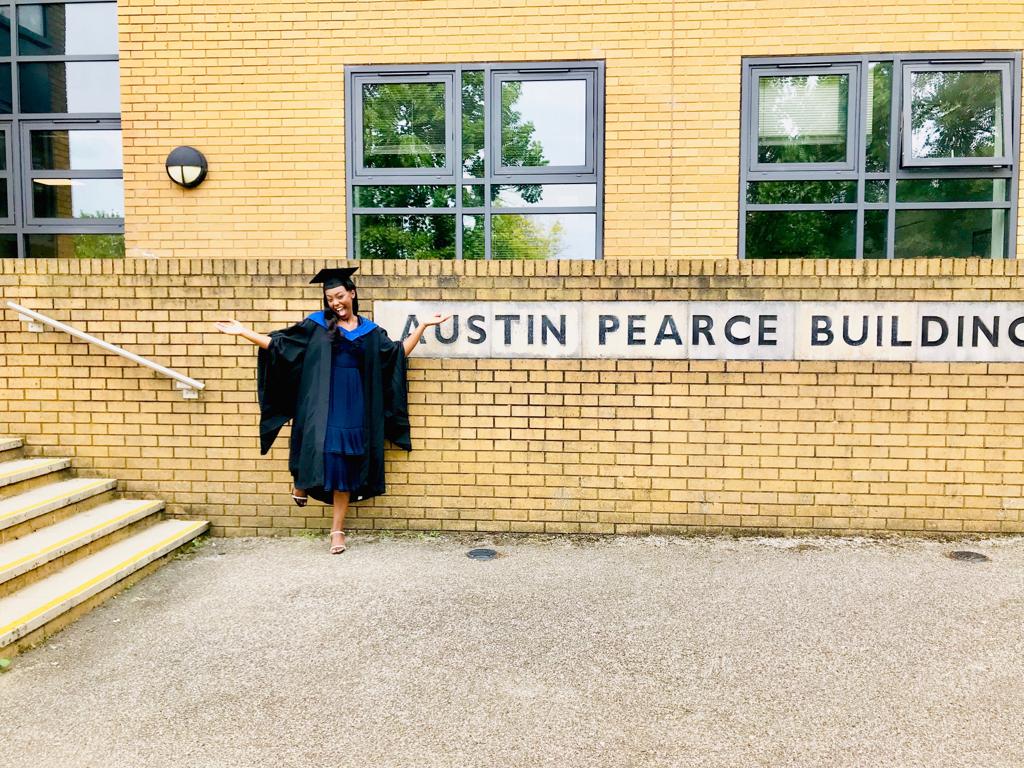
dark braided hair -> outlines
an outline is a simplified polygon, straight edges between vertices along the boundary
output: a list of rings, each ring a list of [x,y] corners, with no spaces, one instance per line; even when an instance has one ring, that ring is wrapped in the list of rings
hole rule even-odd
[[[324,292],[324,316],[327,323],[328,339],[332,344],[337,343],[339,335],[337,329],[339,318],[330,306],[326,296],[326,289]],[[340,281],[340,285],[350,292],[356,291],[356,287],[351,278],[345,278]],[[352,312],[353,316],[358,316],[358,294],[353,298],[352,305]]]

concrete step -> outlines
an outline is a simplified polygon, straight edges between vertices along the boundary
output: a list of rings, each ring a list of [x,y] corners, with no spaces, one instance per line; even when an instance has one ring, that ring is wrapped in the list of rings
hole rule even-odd
[[[21,438],[6,436],[0,436],[0,453],[8,451],[13,451],[23,447],[23,442]]]
[[[36,487],[46,481],[29,482],[34,480],[69,468],[72,461],[68,458],[56,458],[43,457],[39,458],[21,458],[0,462],[0,495],[9,496],[12,490],[27,490],[32,487]],[[19,484],[25,483],[24,488],[14,488]]]
[[[0,600],[0,653],[4,653],[31,633],[38,639],[43,638],[36,632],[69,611],[199,535],[208,528],[209,522],[203,521],[165,520],[82,559],[46,578]]]
[[[40,486],[20,494],[0,499],[0,532],[33,520],[53,511],[79,502],[102,493],[113,490],[116,486],[116,481],[111,479],[90,477],[82,477],[65,480]]]
[[[79,513],[74,516],[7,543],[0,545],[0,585],[8,581],[127,526],[164,508],[164,502],[159,500],[141,500],[119,499]]]

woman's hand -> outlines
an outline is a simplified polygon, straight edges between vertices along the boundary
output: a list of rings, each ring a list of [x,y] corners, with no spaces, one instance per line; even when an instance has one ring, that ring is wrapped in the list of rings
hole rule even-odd
[[[271,337],[254,332],[244,325],[233,319],[227,319],[215,323],[216,329],[221,332],[230,335],[238,336],[257,345],[263,349],[268,349],[271,342]]]
[[[420,340],[424,332],[427,327],[439,325],[452,317],[452,314],[444,315],[436,312],[433,316],[425,320],[421,320],[417,326],[402,343],[405,351],[406,356],[410,355]]]
[[[247,330],[245,326],[233,319],[229,319],[214,323],[217,330],[223,333],[231,335],[239,335],[243,333]]]
[[[436,313],[431,318],[421,321],[420,325],[426,327],[438,325],[446,321],[452,317],[452,314],[444,315],[440,313]]]

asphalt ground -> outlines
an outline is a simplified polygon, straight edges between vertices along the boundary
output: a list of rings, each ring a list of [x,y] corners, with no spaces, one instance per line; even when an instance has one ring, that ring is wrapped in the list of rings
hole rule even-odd
[[[327,538],[210,539],[22,656],[0,678],[0,766],[124,767],[461,766],[729,766],[987,766],[1024,766],[1024,538],[955,542],[845,539],[389,537],[361,535],[339,557],[327,555]],[[471,561],[465,551],[488,543],[500,552],[493,562]],[[990,562],[958,562],[945,556],[956,548],[988,554]]]

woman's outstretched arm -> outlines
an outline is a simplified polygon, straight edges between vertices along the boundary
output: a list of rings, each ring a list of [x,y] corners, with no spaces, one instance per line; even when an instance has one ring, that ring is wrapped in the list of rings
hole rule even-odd
[[[432,326],[437,325],[449,319],[452,315],[444,315],[437,313],[430,319],[420,322],[417,326],[402,342],[406,357],[408,357],[419,342],[426,328]]]
[[[231,319],[214,323],[217,330],[226,334],[239,336],[250,342],[255,344],[263,349],[268,349],[271,342],[271,337],[269,336],[257,333],[235,320]]]

